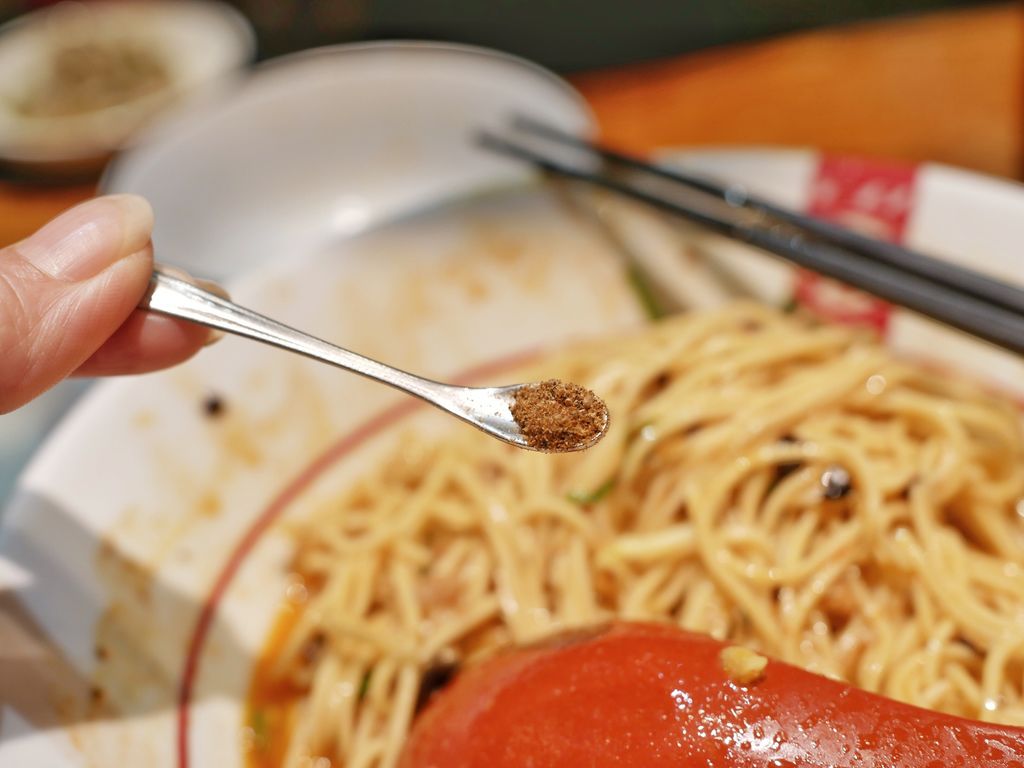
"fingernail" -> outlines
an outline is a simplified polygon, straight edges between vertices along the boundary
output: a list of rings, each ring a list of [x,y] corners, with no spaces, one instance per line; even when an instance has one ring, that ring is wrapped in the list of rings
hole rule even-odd
[[[199,279],[194,281],[198,286],[226,300],[231,300],[228,292],[220,285],[211,281]],[[221,340],[225,336],[224,332],[215,329],[211,329],[204,346],[209,346]]]
[[[224,288],[218,284],[211,281],[200,279],[194,279],[189,276],[188,279],[198,286],[226,300],[230,300],[230,296]],[[210,346],[224,338],[225,333],[215,329],[211,329],[203,347]]]
[[[149,241],[152,230],[153,216],[151,207],[145,199],[134,195],[111,195],[90,200],[65,212],[18,245],[18,252],[37,268],[54,278],[74,283],[95,276],[114,263],[144,248]]]
[[[208,280],[200,279],[193,279],[192,281],[201,288],[223,299],[230,301],[230,296],[226,289],[217,283]]]
[[[230,296],[224,288],[218,284],[211,281],[196,278],[184,270],[179,268],[161,264],[160,267],[162,271],[205,290],[227,300],[230,300]],[[210,329],[203,346],[210,346],[221,340],[225,336],[224,332],[214,329]]]

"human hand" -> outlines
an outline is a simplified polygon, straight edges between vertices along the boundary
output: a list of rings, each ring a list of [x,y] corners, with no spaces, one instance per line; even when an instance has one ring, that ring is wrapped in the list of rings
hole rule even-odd
[[[129,194],[95,198],[67,211],[24,240],[0,251],[0,414],[16,409],[70,375],[95,376],[146,372],[176,364],[190,357],[212,337],[208,329],[136,309],[147,288],[153,265],[151,237],[153,213],[146,200]]]

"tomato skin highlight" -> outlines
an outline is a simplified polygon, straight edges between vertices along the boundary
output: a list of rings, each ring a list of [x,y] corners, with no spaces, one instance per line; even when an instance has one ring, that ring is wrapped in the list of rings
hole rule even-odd
[[[525,648],[503,654],[466,671],[431,701],[414,725],[400,762],[401,768],[447,768],[453,766],[496,768],[542,768],[558,766],[649,768],[952,768],[961,767],[1024,768],[1024,729],[958,718],[896,702],[776,661],[770,661],[761,679],[745,686],[730,680],[719,656],[727,644],[669,626],[648,624],[616,624],[598,633],[556,645]]]

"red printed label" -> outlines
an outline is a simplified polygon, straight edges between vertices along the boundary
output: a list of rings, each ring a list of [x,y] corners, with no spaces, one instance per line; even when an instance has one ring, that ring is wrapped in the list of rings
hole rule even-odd
[[[894,242],[901,242],[912,210],[916,170],[914,166],[853,158],[822,156],[812,182],[807,213],[841,224],[870,236]],[[886,302],[806,270],[799,270],[796,276],[794,291],[795,300],[819,316],[842,323],[866,326],[884,335],[887,330],[892,307]]]

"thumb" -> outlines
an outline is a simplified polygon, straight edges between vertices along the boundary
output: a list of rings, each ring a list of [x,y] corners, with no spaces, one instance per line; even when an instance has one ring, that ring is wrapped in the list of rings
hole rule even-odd
[[[146,200],[128,194],[93,199],[60,215],[29,238],[0,252],[0,414],[15,409],[66,377],[92,355],[130,315],[147,288],[152,266],[151,235],[153,214]]]

